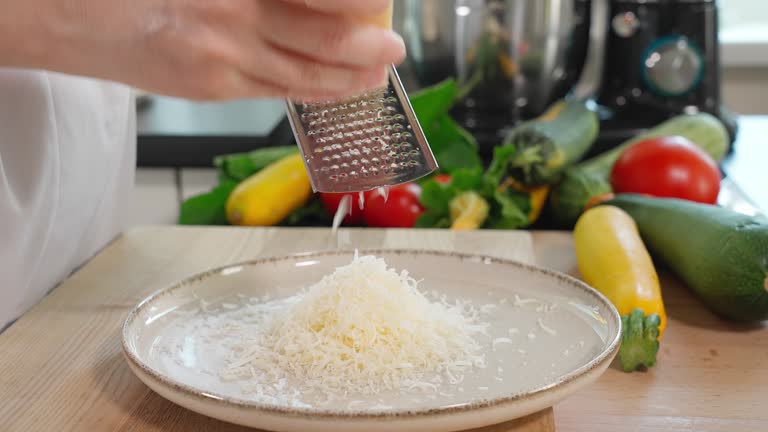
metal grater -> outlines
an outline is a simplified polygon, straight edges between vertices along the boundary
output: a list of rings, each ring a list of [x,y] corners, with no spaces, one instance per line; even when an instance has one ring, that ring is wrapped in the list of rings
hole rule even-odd
[[[287,102],[288,117],[298,144],[304,158],[314,192],[348,193],[369,190],[384,186],[391,186],[415,180],[434,172],[438,166],[413,110],[395,67],[390,65],[387,87],[343,100],[319,103],[301,103]]]

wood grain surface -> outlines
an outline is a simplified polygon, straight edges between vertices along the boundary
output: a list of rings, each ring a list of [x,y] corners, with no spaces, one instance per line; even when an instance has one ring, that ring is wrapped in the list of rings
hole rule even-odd
[[[154,394],[129,371],[120,351],[120,329],[127,312],[147,295],[193,273],[254,257],[333,248],[339,245],[327,230],[158,227],[135,230],[118,239],[0,336],[0,431],[222,431],[227,432],[248,430],[211,419],[180,408]],[[753,432],[768,431],[768,341],[766,326],[733,325],[717,319],[673,279],[663,277],[664,293],[670,320],[656,367],[647,372],[626,374],[613,367],[595,384],[555,407],[553,420],[558,432],[640,431]],[[565,233],[410,231],[351,230],[342,232],[342,247],[439,249],[481,253],[535,263],[576,275],[571,237]],[[486,431],[553,431],[551,410]]]

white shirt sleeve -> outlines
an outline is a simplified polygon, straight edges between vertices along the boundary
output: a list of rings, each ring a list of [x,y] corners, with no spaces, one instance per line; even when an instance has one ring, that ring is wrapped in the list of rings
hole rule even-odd
[[[0,329],[29,309],[72,272],[120,232],[123,207],[132,187],[135,165],[135,111],[131,89],[120,85],[41,71],[0,69]]]

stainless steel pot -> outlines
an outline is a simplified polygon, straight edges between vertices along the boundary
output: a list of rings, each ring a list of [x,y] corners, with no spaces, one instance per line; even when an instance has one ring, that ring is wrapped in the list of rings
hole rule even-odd
[[[469,92],[464,101],[460,116],[469,129],[498,129],[500,122],[508,126],[541,114],[551,102],[567,94],[578,80],[585,62],[589,42],[590,0],[395,0],[396,29],[405,39],[409,54],[405,68],[410,76],[410,87],[421,87],[433,84],[449,77],[456,78]]]

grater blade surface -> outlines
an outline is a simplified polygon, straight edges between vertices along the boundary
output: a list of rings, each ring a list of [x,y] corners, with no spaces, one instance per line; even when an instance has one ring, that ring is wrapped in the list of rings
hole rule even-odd
[[[288,117],[298,145],[303,156],[314,192],[341,193],[357,192],[414,181],[435,171],[438,165],[421,128],[394,65],[389,68],[388,83],[386,87],[342,100],[318,103],[306,103],[287,101]]]

